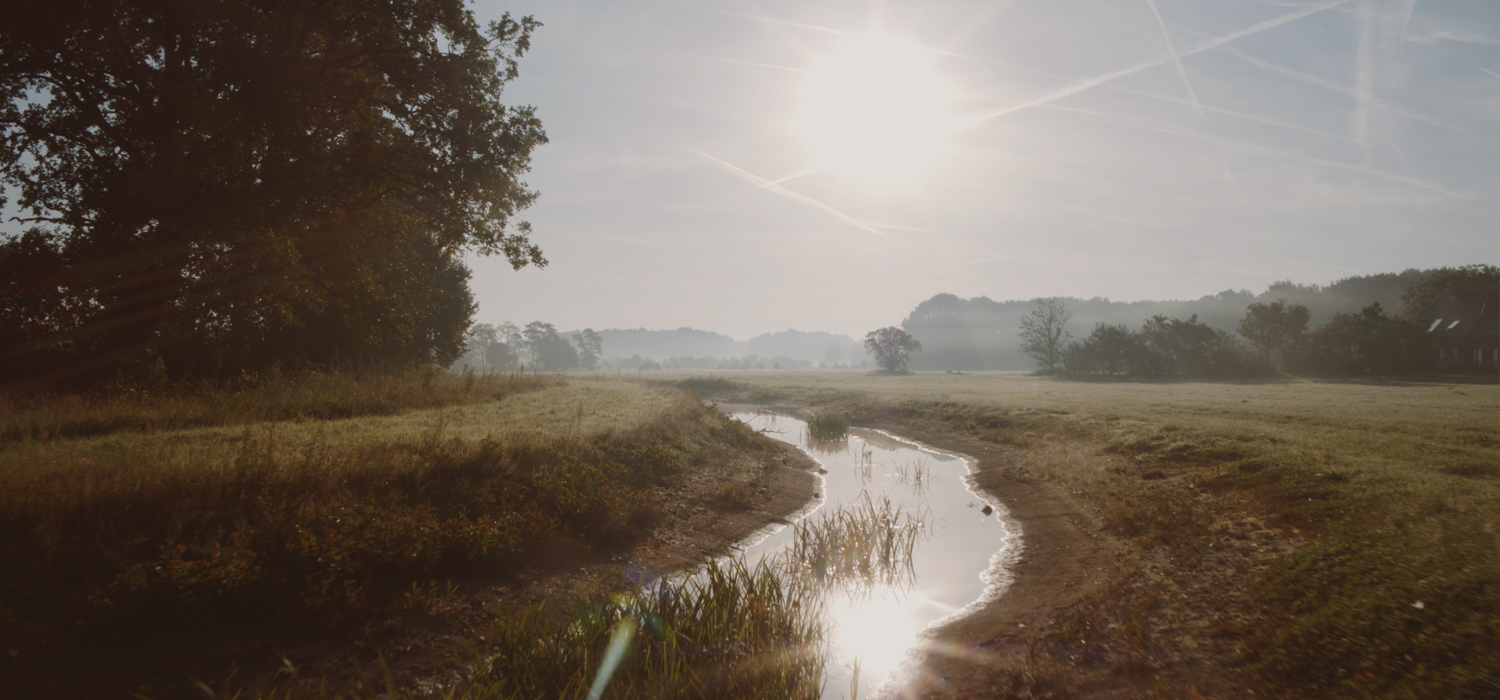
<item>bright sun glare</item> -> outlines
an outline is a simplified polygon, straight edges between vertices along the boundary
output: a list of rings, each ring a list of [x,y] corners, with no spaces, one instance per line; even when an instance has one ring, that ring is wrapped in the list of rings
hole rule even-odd
[[[871,674],[865,679],[879,679],[894,670],[912,641],[916,631],[908,616],[907,606],[888,593],[851,601],[848,608],[836,613],[836,625],[834,635],[834,645],[846,662],[858,659],[863,672]]]
[[[951,112],[952,90],[935,71],[927,54],[909,42],[878,34],[850,36],[840,48],[814,65],[804,86],[803,111],[796,129],[813,153],[814,169],[827,170],[845,177],[875,182],[915,182],[949,149],[949,137],[955,125]]]

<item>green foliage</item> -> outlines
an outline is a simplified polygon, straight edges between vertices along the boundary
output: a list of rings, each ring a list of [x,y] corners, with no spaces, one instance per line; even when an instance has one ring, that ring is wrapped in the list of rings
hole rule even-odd
[[[863,345],[874,358],[877,364],[883,371],[892,373],[904,372],[912,354],[922,349],[921,343],[899,327],[887,327],[867,333]]]
[[[505,17],[484,30],[459,0],[197,3],[123,2],[77,6],[28,0],[8,9],[0,33],[0,182],[13,192],[28,232],[0,243],[0,315],[0,379],[41,376],[91,382],[146,371],[161,357],[173,378],[231,376],[281,363],[330,366],[340,360],[450,364],[474,310],[462,251],[504,255],[514,267],[547,262],[514,217],[537,197],[519,179],[545,135],[531,108],[507,108],[498,101],[538,23]]]

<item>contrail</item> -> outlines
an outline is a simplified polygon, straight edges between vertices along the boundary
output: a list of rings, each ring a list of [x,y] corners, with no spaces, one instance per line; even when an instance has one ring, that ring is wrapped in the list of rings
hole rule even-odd
[[[1235,110],[1207,105],[1201,105],[1202,109],[1268,125],[1305,132],[1344,142],[1358,143],[1349,136],[1334,133],[1292,122]],[[1160,100],[1174,102],[1191,106],[1189,102],[1180,98],[1113,86],[1108,89],[1123,93]]]
[[[1154,0],[1147,0],[1162,32],[1163,37],[1175,65],[1183,81],[1191,100],[1193,108],[1200,118],[1207,120],[1196,94],[1188,78],[1181,60],[1174,46],[1164,21]]]
[[[1461,199],[1476,199],[1472,193],[1453,191],[1422,179],[1361,166],[1356,166],[1300,154],[1273,149],[1250,143],[1197,131],[1180,125],[1152,120],[1147,124],[1137,117],[1133,122],[1125,115],[1071,107],[1049,106],[1048,109],[1080,113],[1104,122],[1167,134],[1213,141],[1229,148],[1278,156],[1330,168],[1360,173]]]
[[[751,183],[775,193],[817,208],[829,213],[843,221],[863,230],[888,238],[891,237],[857,219],[804,195],[792,191],[733,165],[696,148],[688,146],[693,151],[724,168],[734,175]]]
[[[1479,70],[1495,78],[1500,79],[1500,74],[1482,67],[1474,66]]]
[[[1024,103],[970,119],[964,129],[971,128],[991,119],[1015,112],[1063,99],[1082,92],[1098,85],[1160,65],[1167,59],[1158,59],[1078,82]],[[1238,31],[1208,40],[1181,52],[1178,56],[1187,56],[1218,48],[1240,38],[1262,32],[1281,25],[1353,1],[1349,0],[1329,0],[1276,18],[1259,23]]]
[[[751,190],[762,189],[813,174],[822,171],[818,168],[811,168],[795,172],[772,181],[768,181],[765,185],[758,185]]]
[[[1306,83],[1357,99],[1358,95],[1350,88],[1321,78],[1265,61],[1233,47],[1228,47],[1225,53],[1264,69]],[[1379,99],[1371,98],[1371,103],[1383,109],[1443,128],[1466,133],[1474,133],[1466,128],[1446,123],[1408,111]]]

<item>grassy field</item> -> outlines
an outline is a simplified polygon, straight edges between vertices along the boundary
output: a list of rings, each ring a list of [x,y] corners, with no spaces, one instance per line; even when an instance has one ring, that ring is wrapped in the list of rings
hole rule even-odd
[[[1026,686],[1035,692],[1080,687],[1080,679],[1106,677],[1139,694],[1173,697],[1246,695],[1256,690],[1294,697],[1493,697],[1500,693],[1500,387],[1493,378],[1330,382],[1299,380],[1215,383],[1076,382],[1009,373],[880,375],[851,372],[731,372],[708,378],[683,374],[662,376],[724,400],[770,403],[821,414],[842,413],[855,425],[878,425],[956,436],[1015,449],[1007,471],[1015,478],[1052,484],[1080,497],[1126,549],[1104,593],[1054,615],[1047,629],[1034,634]]]
[[[629,548],[661,516],[654,490],[714,460],[773,448],[767,441],[680,391],[638,383],[503,375],[413,375],[406,377],[284,377],[243,390],[98,398],[55,396],[7,397],[0,451],[0,639],[7,674],[29,679],[9,688],[41,688],[86,658],[100,659],[93,669],[129,657],[154,644],[229,645],[267,633],[320,634],[361,624],[424,601],[436,581],[499,576]]]

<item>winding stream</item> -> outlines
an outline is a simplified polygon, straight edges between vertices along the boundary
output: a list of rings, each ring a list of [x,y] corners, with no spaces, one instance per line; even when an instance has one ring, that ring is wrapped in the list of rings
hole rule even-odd
[[[901,682],[914,669],[919,642],[946,620],[963,615],[1001,596],[1010,581],[1007,565],[1020,555],[1020,527],[999,503],[990,503],[975,493],[967,458],[916,444],[876,430],[851,429],[847,441],[808,442],[804,421],[767,413],[732,412],[733,417],[770,436],[803,449],[826,469],[816,500],[795,517],[800,520],[863,502],[866,492],[872,499],[888,498],[893,506],[930,524],[929,536],[919,538],[910,556],[915,579],[900,587],[878,584],[852,592],[830,589],[826,601],[831,647],[823,698],[849,698],[857,659],[859,696],[875,697]],[[750,564],[787,549],[794,536],[792,527],[776,526],[745,540],[739,550]]]

